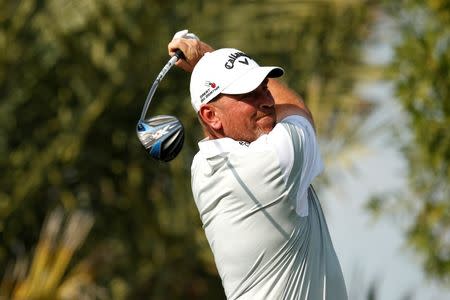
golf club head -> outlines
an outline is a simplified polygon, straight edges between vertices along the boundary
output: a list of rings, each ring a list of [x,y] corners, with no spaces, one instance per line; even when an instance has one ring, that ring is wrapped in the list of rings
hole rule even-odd
[[[159,115],[144,120],[140,120],[137,125],[137,135],[142,144],[152,157],[155,159],[167,162],[175,158],[181,150],[184,142],[184,129],[182,124],[176,117],[167,115]]]

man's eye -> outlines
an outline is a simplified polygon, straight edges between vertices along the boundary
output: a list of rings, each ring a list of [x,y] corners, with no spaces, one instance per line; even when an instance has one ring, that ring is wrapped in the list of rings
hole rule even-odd
[[[239,96],[239,100],[244,100],[250,98],[252,96],[252,92],[244,94],[243,94]]]

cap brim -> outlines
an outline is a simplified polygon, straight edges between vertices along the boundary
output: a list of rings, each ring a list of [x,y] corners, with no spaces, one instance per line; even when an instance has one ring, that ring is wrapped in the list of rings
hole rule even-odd
[[[228,86],[221,91],[221,93],[226,94],[243,94],[248,93],[254,90],[263,82],[266,77],[273,78],[279,77],[284,74],[284,70],[279,67],[259,67],[259,66],[252,69],[239,78],[237,79]]]

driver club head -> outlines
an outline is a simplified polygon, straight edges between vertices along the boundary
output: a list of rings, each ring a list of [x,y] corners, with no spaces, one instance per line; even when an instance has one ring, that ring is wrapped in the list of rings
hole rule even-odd
[[[184,140],[184,129],[182,124],[176,117],[167,115],[158,115],[138,122],[136,130],[139,139],[144,147],[149,153],[152,158],[167,162],[172,160],[178,155],[182,148]]]

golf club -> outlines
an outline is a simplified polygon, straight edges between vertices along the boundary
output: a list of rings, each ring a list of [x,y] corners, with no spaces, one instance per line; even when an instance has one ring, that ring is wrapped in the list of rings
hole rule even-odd
[[[159,115],[145,119],[149,106],[156,90],[160,82],[166,74],[176,62],[184,56],[181,50],[177,50],[174,56],[167,62],[154,81],[148,94],[136,129],[138,137],[141,143],[148,152],[152,158],[167,162],[172,160],[178,155],[182,148],[184,140],[184,129],[182,124],[176,117],[168,115]]]

